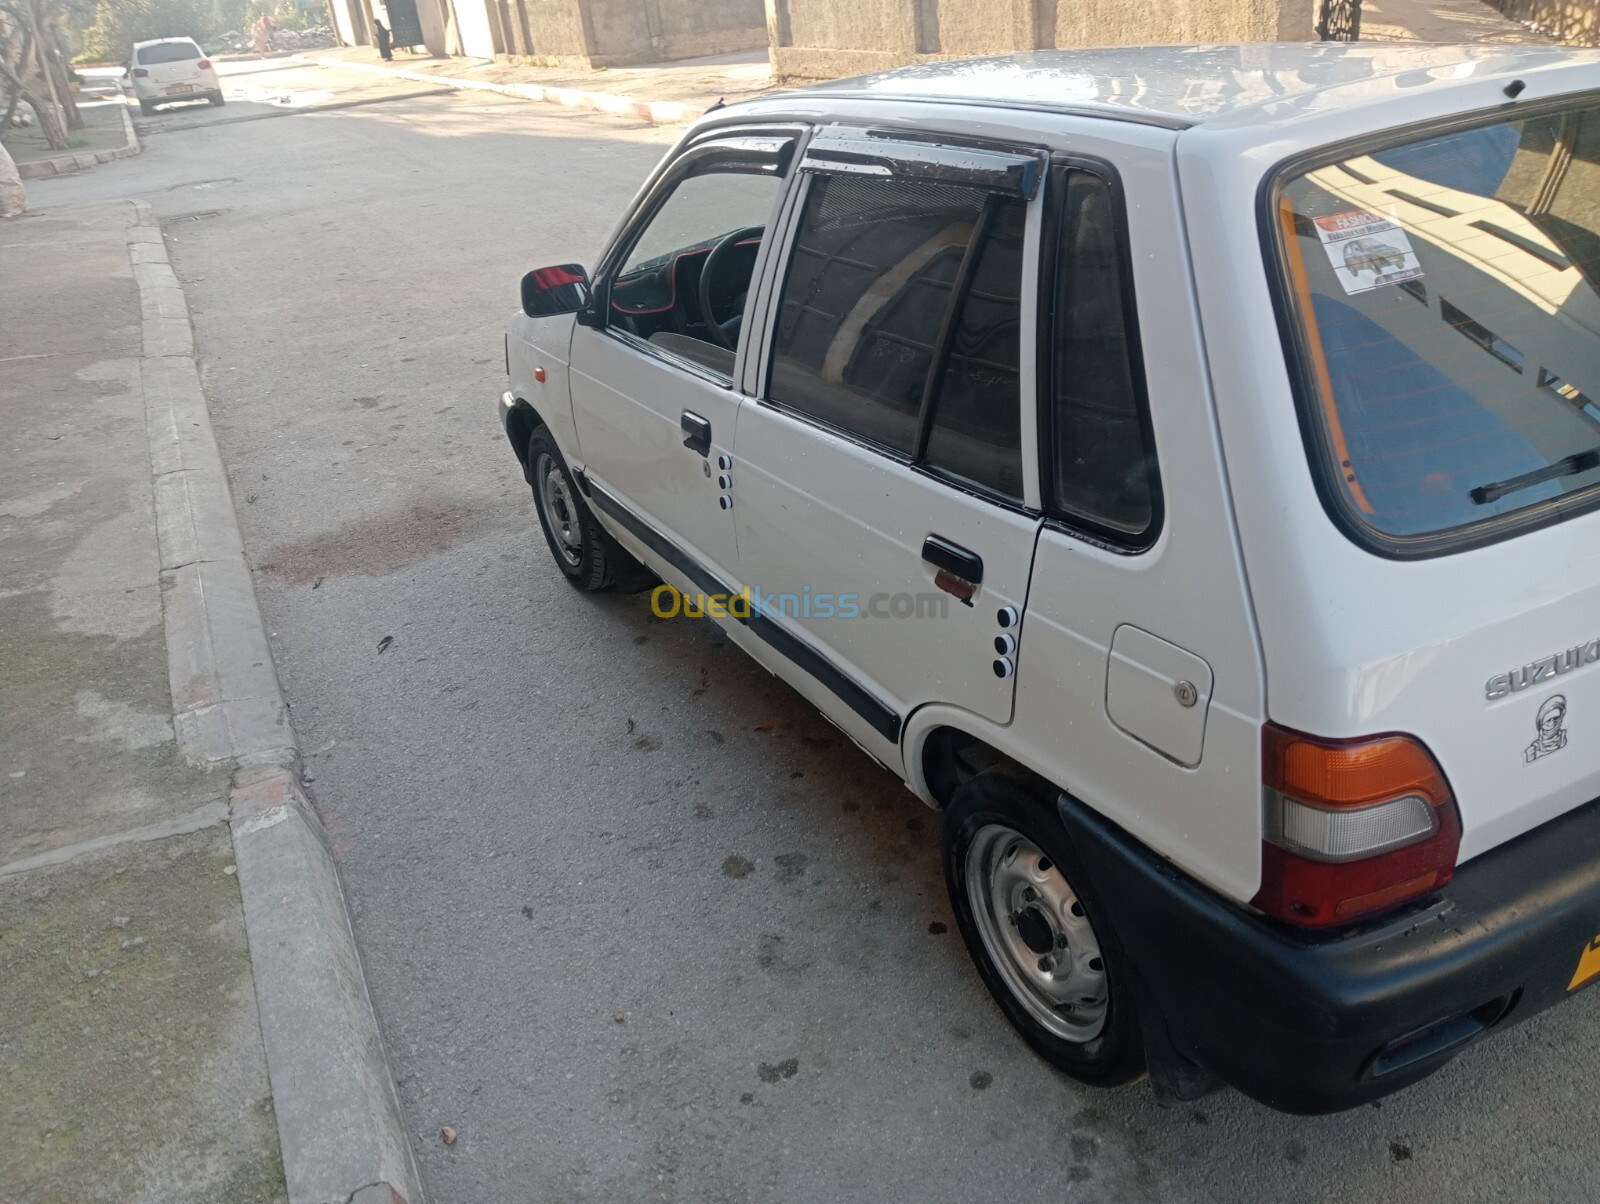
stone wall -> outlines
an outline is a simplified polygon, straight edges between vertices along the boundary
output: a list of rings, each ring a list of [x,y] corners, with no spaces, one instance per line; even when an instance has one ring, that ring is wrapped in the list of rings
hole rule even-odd
[[[1284,3],[1280,0],[1166,0],[1159,4],[1139,4],[1121,0],[1058,0],[1055,29],[1057,46],[1106,46],[1140,44],[1314,40],[1312,3]]]
[[[1541,31],[1553,34],[1575,44],[1589,46],[1600,46],[1600,5],[1594,0],[1488,0],[1497,8],[1511,18],[1529,23]]]
[[[1304,41],[1313,39],[1313,0],[1160,0],[1132,3],[1127,0],[765,0],[773,67],[780,77],[821,79],[890,68],[932,58],[951,58],[1058,47],[1253,41]],[[1559,3],[1563,0],[1506,0]],[[1564,0],[1574,6],[1587,0]]]
[[[575,67],[612,67],[709,55],[763,47],[767,38],[762,0],[453,0],[457,4],[486,4],[508,60],[535,65]]]

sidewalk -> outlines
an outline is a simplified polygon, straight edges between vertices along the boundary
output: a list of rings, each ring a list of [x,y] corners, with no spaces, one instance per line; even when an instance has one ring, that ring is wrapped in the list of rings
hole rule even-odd
[[[325,66],[379,72],[401,78],[497,92],[579,108],[594,109],[662,124],[692,121],[720,100],[732,103],[776,87],[765,49],[626,68],[587,70],[517,66],[477,59],[438,59],[398,54],[393,63],[384,63],[371,46],[303,53],[298,58]]]
[[[85,129],[69,132],[69,149],[59,150],[50,148],[39,126],[13,127],[5,132],[4,141],[24,180],[74,172],[139,153],[140,147],[126,103],[118,92],[108,95],[86,90],[77,96],[78,108],[85,121]]]
[[[188,764],[173,729],[141,371],[140,299],[126,247],[132,206],[119,203],[68,216],[44,214],[0,225],[0,269],[13,282],[0,331],[0,407],[8,426],[0,484],[0,745],[0,1180],[5,1198],[20,1200],[280,1201],[286,1195],[229,828],[229,771]]]
[[[1362,40],[1394,40],[1432,42],[1498,42],[1554,44],[1557,40],[1535,32],[1481,0],[1363,0],[1361,29]]]
[[[187,307],[147,207],[118,202],[42,211],[0,223],[0,407],[6,419],[0,471],[0,1199],[33,1203],[138,1200],[172,1204],[422,1204],[332,860],[298,784],[297,760],[196,370]]]

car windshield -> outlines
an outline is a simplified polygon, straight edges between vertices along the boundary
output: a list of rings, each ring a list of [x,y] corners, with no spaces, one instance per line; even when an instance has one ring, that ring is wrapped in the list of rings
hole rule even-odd
[[[138,62],[142,65],[153,65],[198,59],[202,57],[199,47],[193,42],[183,41],[181,42],[164,42],[143,47],[138,50]]]
[[[1276,217],[1284,270],[1298,319],[1294,342],[1303,365],[1320,455],[1346,510],[1361,526],[1390,539],[1462,533],[1519,511],[1535,519],[1600,501],[1600,245],[1600,108],[1590,104],[1367,151],[1295,175],[1279,190]]]

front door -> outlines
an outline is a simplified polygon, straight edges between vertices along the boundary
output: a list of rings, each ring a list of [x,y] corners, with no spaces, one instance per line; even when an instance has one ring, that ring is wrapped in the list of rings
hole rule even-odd
[[[801,168],[807,176],[773,316],[765,386],[740,414],[732,474],[742,578],[760,615],[801,645],[799,659],[844,705],[829,708],[852,735],[881,756],[891,756],[906,716],[924,702],[949,702],[1004,724],[1011,715],[1015,653],[1038,525],[1035,468],[1023,451],[1034,438],[1023,368],[1032,354],[1030,272],[1038,232],[1031,199],[1039,164],[1033,154],[912,144],[832,132],[812,140]]]
[[[726,585],[735,581],[736,556],[725,461],[731,451],[740,395],[733,387],[743,340],[745,299],[765,232],[779,199],[793,137],[722,137],[687,148],[657,181],[597,273],[593,316],[575,326],[570,354],[571,394],[581,456],[598,508],[662,551],[662,540],[674,546],[667,558],[704,569]]]

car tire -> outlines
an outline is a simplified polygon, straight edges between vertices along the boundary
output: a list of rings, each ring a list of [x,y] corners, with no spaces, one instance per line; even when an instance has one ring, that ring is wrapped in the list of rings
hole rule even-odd
[[[222,107],[225,103],[225,97],[220,93],[210,94],[208,98],[210,104],[215,107]]]
[[[1020,774],[989,770],[957,788],[943,821],[943,866],[950,899],[964,942],[987,988],[1014,1027],[1044,1059],[1077,1080],[1108,1088],[1135,1080],[1144,1072],[1144,1049],[1125,956],[1103,904],[1097,898],[1057,814],[1052,791]]]
[[[569,469],[546,426],[536,426],[529,438],[526,463],[540,524],[554,561],[568,581],[579,590],[594,591],[612,584],[612,563],[616,545],[601,527],[580,492]]]

